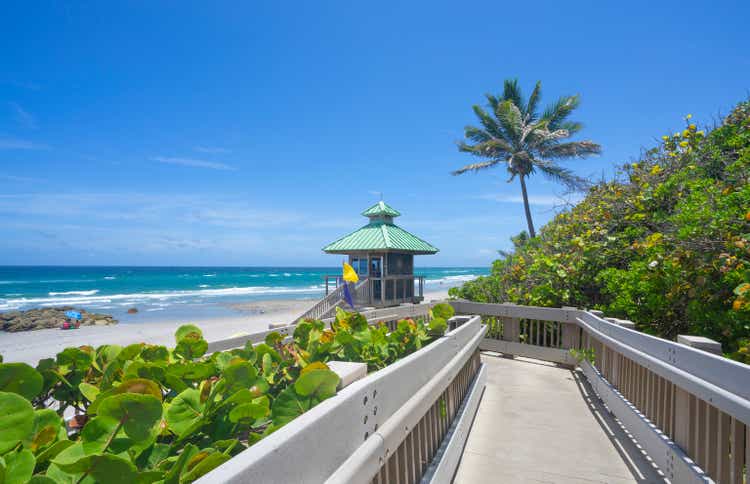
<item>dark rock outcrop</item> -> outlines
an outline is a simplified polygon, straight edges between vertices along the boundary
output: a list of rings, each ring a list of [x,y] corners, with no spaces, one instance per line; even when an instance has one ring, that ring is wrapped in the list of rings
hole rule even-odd
[[[70,306],[63,307],[30,309],[23,311],[13,311],[0,313],[0,329],[9,332],[27,331],[32,330],[52,328],[60,328],[63,322],[67,320],[65,312],[71,310],[75,310],[81,313],[82,318],[80,322],[81,326],[117,324],[118,321],[111,316],[106,314],[90,313],[82,309],[77,309]]]

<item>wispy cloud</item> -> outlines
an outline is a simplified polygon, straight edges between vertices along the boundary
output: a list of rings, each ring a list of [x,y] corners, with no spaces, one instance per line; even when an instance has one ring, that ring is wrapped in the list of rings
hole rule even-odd
[[[15,120],[21,127],[29,129],[37,129],[37,125],[36,118],[32,114],[25,110],[22,106],[15,102],[9,102],[9,104],[14,113]]]
[[[26,183],[41,182],[47,181],[41,179],[28,177],[11,175],[7,174],[0,174],[0,180],[4,180],[9,181]]]
[[[188,158],[174,157],[163,157],[160,156],[156,157],[152,157],[151,160],[159,163],[177,165],[200,168],[204,168],[218,170],[234,170],[235,168],[224,163]]]
[[[582,199],[582,195],[578,194],[575,194],[565,197],[554,195],[535,195],[529,196],[529,205],[546,206],[556,206],[576,203]],[[523,203],[523,198],[519,195],[489,194],[485,194],[474,197],[478,199],[487,200],[503,203],[510,203],[519,204]]]
[[[202,153],[213,154],[226,154],[231,153],[231,150],[224,148],[220,147],[200,146],[195,146],[194,150]]]
[[[28,82],[13,80],[9,80],[2,82],[5,84],[11,85],[15,87],[37,91],[41,89],[40,84],[32,82]]]
[[[0,138],[0,149],[5,149],[9,150],[13,149],[20,150],[45,150],[50,148],[47,145],[25,140],[9,138]]]

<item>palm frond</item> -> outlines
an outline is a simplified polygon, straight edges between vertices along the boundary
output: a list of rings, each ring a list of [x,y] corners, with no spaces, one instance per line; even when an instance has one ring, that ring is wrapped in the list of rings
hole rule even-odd
[[[561,127],[561,125],[566,119],[580,104],[580,98],[577,94],[573,96],[563,96],[554,103],[546,108],[542,116],[543,119],[547,119],[549,122],[549,130],[555,130]]]
[[[481,143],[489,141],[494,138],[488,133],[486,131],[476,127],[468,125],[464,128],[465,138],[470,140],[476,143]]]
[[[455,176],[460,175],[467,172],[473,171],[475,172],[490,168],[495,166],[501,162],[500,160],[490,160],[488,161],[480,162],[467,165],[450,173]]]
[[[463,141],[458,143],[458,147],[459,151],[469,153],[479,157],[498,159],[503,159],[508,157],[511,149],[504,140],[491,139],[485,142],[470,144]]]
[[[539,118],[536,112],[539,103],[541,99],[541,81],[537,81],[537,82],[530,96],[524,112],[527,122],[532,122]]]
[[[549,161],[541,161],[537,160],[536,167],[550,180],[564,185],[569,189],[575,191],[582,191],[588,189],[591,185],[590,181],[577,175],[567,168],[561,167]]]
[[[592,155],[601,153],[601,146],[591,141],[586,140],[582,141],[578,141],[553,144],[540,148],[540,154],[546,158],[551,159],[555,159],[572,158],[576,157],[581,158]]]
[[[519,147],[522,142],[524,124],[523,120],[523,116],[518,106],[509,100],[506,100],[499,104],[497,109],[496,116],[500,126],[506,133],[509,143]]]
[[[582,123],[573,121],[564,121],[558,124],[557,129],[563,129],[569,132],[571,136],[581,131],[584,127]]]
[[[475,114],[479,119],[481,124],[488,133],[494,137],[500,138],[504,136],[503,135],[502,129],[498,124],[495,119],[491,116],[478,105],[474,105],[473,110]]]
[[[510,101],[514,104],[520,109],[524,109],[525,105],[523,98],[522,92],[517,79],[507,79],[504,81],[503,98],[504,101]]]

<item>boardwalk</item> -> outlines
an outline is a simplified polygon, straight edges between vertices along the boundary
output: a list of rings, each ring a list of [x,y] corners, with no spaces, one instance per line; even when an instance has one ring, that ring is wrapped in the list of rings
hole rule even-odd
[[[463,484],[490,483],[603,483],[664,482],[631,440],[626,435],[598,399],[592,398],[589,386],[580,374],[541,361],[519,358],[513,360],[485,354],[482,359],[487,364],[488,376],[486,389],[468,439],[454,482]]]

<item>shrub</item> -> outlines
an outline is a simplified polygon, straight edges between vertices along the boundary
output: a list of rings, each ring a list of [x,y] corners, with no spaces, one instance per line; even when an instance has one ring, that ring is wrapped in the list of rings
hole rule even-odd
[[[683,131],[663,136],[661,145],[646,152],[639,161],[622,167],[616,180],[597,184],[578,205],[559,214],[541,230],[538,237],[529,239],[523,235],[514,238],[514,251],[493,263],[491,275],[467,283],[461,288],[451,290],[451,295],[484,302],[502,302],[546,306],[575,306],[601,309],[610,315],[634,320],[640,330],[672,339],[679,333],[704,335],[719,341],[730,356],[747,362],[747,343],[750,335],[750,101],[738,105],[721,125],[707,133],[697,128],[688,114]]]
[[[335,393],[340,379],[325,363],[333,359],[366,362],[371,370],[381,368],[416,350],[443,333],[437,327],[426,327],[423,321],[399,320],[396,331],[389,333],[385,325],[370,326],[362,315],[339,310],[330,328],[319,321],[308,320],[298,324],[290,342],[277,333],[269,334],[264,343],[206,355],[208,345],[198,327],[186,324],[176,331],[174,348],[140,343],[122,347],[116,345],[69,347],[52,358],[41,360],[35,368],[23,363],[0,363],[0,482],[25,483],[35,476],[37,482],[64,482],[181,483],[194,481]],[[62,418],[68,408],[76,414],[68,423]]]

